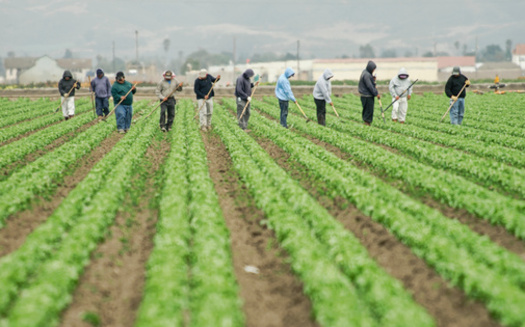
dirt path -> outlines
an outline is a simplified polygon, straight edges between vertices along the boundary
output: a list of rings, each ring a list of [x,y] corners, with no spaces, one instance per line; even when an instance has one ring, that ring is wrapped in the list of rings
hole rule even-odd
[[[473,231],[481,235],[485,235],[490,238],[493,242],[520,256],[525,259],[525,242],[517,238],[506,230],[501,226],[492,225],[487,221],[472,214],[463,209],[455,209],[439,202],[427,194],[418,191],[405,185],[400,181],[389,178],[380,172],[374,171],[373,168],[367,165],[353,160],[350,154],[343,152],[337,147],[314,138],[308,135],[302,134],[311,141],[323,147],[345,161],[349,161],[358,166],[362,169],[390,184],[394,187],[399,189],[404,193],[422,202],[428,206],[437,210],[447,217],[458,220],[469,227]]]
[[[331,199],[321,194],[320,190],[325,188],[324,184],[309,177],[305,168],[298,164],[288,162],[289,156],[281,149],[268,139],[256,138],[259,143],[274,159],[282,167],[307,190],[339,221],[358,238],[367,249],[371,257],[391,275],[401,281],[406,289],[413,294],[415,301],[424,307],[436,320],[439,326],[447,327],[478,326],[500,326],[497,322],[492,319],[486,309],[481,303],[469,300],[461,290],[452,287],[421,259],[416,256],[410,249],[399,241],[383,226],[364,215],[345,199],[341,198]],[[330,150],[337,150],[326,146]]]
[[[132,191],[123,206],[125,209],[119,212],[107,238],[94,252],[91,262],[86,268],[73,295],[72,304],[63,312],[60,326],[69,327],[93,327],[92,323],[85,321],[84,317],[87,313],[94,319],[100,321],[100,326],[111,327],[132,326],[142,298],[146,269],[145,265],[153,248],[153,239],[158,213],[157,206],[153,205],[156,188],[155,184],[156,176],[160,171],[169,151],[169,144],[166,140],[160,141],[156,140],[148,149],[145,155],[143,175],[145,179],[145,186],[143,191]],[[136,180],[133,185],[133,189],[141,189]]]
[[[240,181],[239,176],[234,172],[229,154],[217,135],[213,133],[203,133],[203,138],[208,156],[210,174],[213,180],[231,237],[231,243],[235,273],[240,287],[240,291],[244,304],[247,326],[252,327],[286,326],[291,327],[318,326],[312,319],[312,312],[310,300],[303,294],[303,284],[292,274],[290,266],[286,263],[287,257],[286,253],[279,248],[273,232],[260,224],[265,215],[256,206],[246,187]],[[255,266],[260,270],[259,274],[247,273],[244,266]]]
[[[32,208],[25,210],[13,215],[7,219],[5,228],[0,229],[0,256],[3,256],[17,249],[25,240],[28,235],[39,225],[44,222],[51,213],[59,206],[62,201],[76,185],[84,179],[96,163],[104,157],[109,152],[122,136],[114,132],[110,137],[107,138],[89,154],[69,170],[74,172],[64,177],[63,181],[54,192],[54,194],[50,199],[38,198]]]

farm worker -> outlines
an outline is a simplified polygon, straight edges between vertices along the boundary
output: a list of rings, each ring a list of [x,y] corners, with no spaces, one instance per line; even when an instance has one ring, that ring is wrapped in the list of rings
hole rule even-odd
[[[206,69],[201,69],[199,73],[198,77],[195,81],[194,86],[194,91],[196,95],[198,103],[198,107],[201,108],[199,114],[200,128],[204,131],[211,130],[211,122],[213,110],[213,101],[214,91],[212,88],[212,84],[220,80],[220,74],[216,78],[209,74]],[[203,106],[204,102],[206,104]]]
[[[450,110],[450,118],[451,124],[456,125],[461,125],[464,116],[466,91],[464,88],[460,95],[459,93],[465,84],[467,88],[471,84],[469,80],[465,75],[461,74],[460,69],[458,66],[453,67],[452,74],[447,81],[445,88],[446,97],[450,97],[450,104],[456,101],[452,106]]]
[[[71,118],[74,117],[75,111],[74,97],[75,93],[75,88],[80,90],[80,84],[77,80],[73,79],[72,73],[68,70],[65,70],[63,74],[63,78],[59,81],[58,85],[58,89],[61,96],[62,108],[63,115],[66,121]]]
[[[237,115],[238,123],[241,129],[247,131],[247,127],[248,121],[250,117],[252,88],[255,87],[251,80],[255,75],[253,69],[246,69],[237,79],[234,94],[236,98],[237,110]]]
[[[407,111],[408,106],[408,102],[411,98],[412,88],[410,87],[411,83],[409,76],[405,68],[401,68],[398,73],[398,75],[391,80],[389,84],[389,90],[392,97],[392,101],[397,101],[392,104],[392,121],[401,123],[405,123]]]
[[[133,95],[136,91],[136,88],[129,82],[125,80],[125,76],[123,72],[119,71],[116,75],[116,81],[111,88],[111,92],[115,107],[121,101],[124,96],[126,96],[120,104],[115,110],[116,121],[118,132],[122,134],[127,132],[130,128],[132,118],[133,110],[132,106],[133,100]],[[131,91],[128,95],[128,93],[131,89]]]
[[[289,101],[292,101],[297,104],[297,101],[294,96],[290,85],[289,78],[294,77],[295,73],[291,67],[287,67],[285,71],[279,78],[276,85],[275,94],[279,101],[280,111],[280,123],[283,127],[287,128],[287,120]]]
[[[333,103],[331,99],[331,83],[330,79],[334,76],[330,69],[325,69],[323,73],[319,78],[316,83],[314,87],[313,94],[314,100],[316,107],[318,124],[326,126],[326,103],[329,103],[333,108]]]
[[[374,106],[374,97],[380,98],[376,85],[375,78],[373,74],[377,66],[374,62],[370,60],[367,65],[365,70],[361,74],[358,86],[358,91],[360,95],[363,109],[362,112],[362,119],[366,125],[370,126],[373,120]]]
[[[156,91],[157,96],[161,102],[160,107],[161,108],[160,115],[160,120],[159,122],[160,128],[163,132],[170,131],[175,117],[175,108],[176,100],[174,96],[174,91],[182,91],[182,85],[175,79],[175,75],[172,71],[168,70],[163,73],[163,79],[157,84]]]
[[[111,96],[111,84],[108,78],[104,74],[103,70],[99,68],[96,72],[97,77],[91,81],[91,90],[95,93],[96,113],[100,121],[101,119],[109,114],[109,99]]]

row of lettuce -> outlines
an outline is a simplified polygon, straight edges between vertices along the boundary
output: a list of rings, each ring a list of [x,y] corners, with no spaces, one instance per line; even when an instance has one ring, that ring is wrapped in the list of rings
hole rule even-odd
[[[517,255],[495,244],[486,237],[476,234],[466,226],[449,218],[401,192],[393,186],[354,166],[297,134],[281,128],[277,124],[254,113],[251,122],[256,133],[273,141],[311,172],[316,178],[325,183],[332,191],[331,195],[346,198],[365,214],[382,224],[447,280],[463,289],[468,296],[484,302],[491,313],[506,326],[521,326],[525,321],[525,312],[520,308],[525,298],[525,262]],[[437,196],[440,187],[443,198],[450,197],[450,202],[458,200],[454,195],[464,194],[459,205],[470,205],[472,209],[498,193],[484,193],[485,198],[478,198],[476,193],[469,195],[469,188],[482,193],[484,188],[459,178],[452,186],[448,184],[442,171],[405,158],[343,133],[314,124],[308,124],[298,115],[289,115],[289,122],[299,133],[306,133],[335,146],[393,178],[414,183],[422,178],[418,185],[422,187],[429,183]],[[490,202],[496,204],[499,199],[515,205],[513,215],[506,216],[506,206],[499,206],[499,222],[523,237],[523,223],[523,203],[501,196]],[[275,105],[256,101],[256,108],[278,120],[279,113]],[[484,204],[486,219],[495,219],[493,208]],[[226,102],[232,109],[235,104]],[[446,195],[452,191],[457,192],[452,195]],[[424,170],[419,174],[419,168]]]
[[[315,318],[322,326],[434,326],[436,321],[412,297],[399,281],[390,276],[372,259],[356,237],[347,230],[263,150],[256,141],[236,126],[236,119],[227,111],[236,107],[232,100],[223,100],[225,104],[214,111],[213,127],[230,154],[234,168],[267,218],[281,245],[289,254],[291,267],[304,284],[304,291],[311,299]],[[229,236],[208,169],[205,150],[190,101],[182,100],[178,105],[174,131],[170,135],[171,148],[165,166],[154,250],[149,258],[143,300],[137,315],[136,326],[244,326],[244,317],[233,270]],[[463,289],[469,297],[484,302],[491,313],[504,325],[521,327],[525,322],[521,303],[525,303],[525,263],[521,258],[398,190],[393,186],[352,165],[296,133],[279,127],[277,123],[254,112],[250,121],[256,134],[270,139],[332,190],[328,195],[347,199],[366,215],[382,224],[447,280]],[[130,184],[134,166],[140,161],[158,129],[155,119],[139,119],[135,125],[68,195],[53,214],[29,236],[19,249],[0,259],[0,326],[50,326],[59,324],[60,312],[71,302],[71,295],[91,255],[111,225]],[[508,176],[515,173],[521,181],[518,160],[507,167],[499,166],[496,157],[445,152],[446,160],[431,155],[431,144],[414,135],[408,137],[399,126],[370,130],[355,122],[355,114],[339,110],[343,120],[328,119],[330,129],[310,123],[292,113],[288,118],[294,129],[333,145],[379,172],[424,190],[440,201],[501,225],[521,238],[525,237],[525,202],[501,194],[505,192],[521,197],[521,185],[509,183]],[[0,224],[13,213],[26,208],[36,196],[50,192],[63,175],[61,168],[70,166],[91,151],[115,129],[113,124],[100,123],[91,127],[54,151],[15,171],[0,182]],[[44,145],[82,125],[80,118],[47,127],[31,140]],[[38,148],[20,144],[9,149],[9,144],[0,148],[6,155],[5,168]],[[278,120],[279,114],[275,105],[256,101],[254,107]],[[458,160],[482,165],[479,170],[466,174]],[[408,155],[399,155],[368,142],[386,145]],[[487,185],[497,183],[499,192],[488,190]],[[309,115],[312,109],[305,100],[303,104]],[[341,105],[356,99],[339,99]],[[144,101],[136,106],[140,109],[147,107]],[[456,165],[444,163],[453,157]],[[423,129],[410,133],[428,134]],[[409,151],[410,144],[419,150]]]
[[[143,156],[158,129],[155,121],[141,119],[112,149],[67,196],[45,222],[36,228],[19,248],[0,259],[0,284],[2,288],[0,295],[0,326],[52,326],[58,324],[61,312],[71,301],[71,295],[85,267],[90,261],[90,255],[107,233],[126,194],[128,193],[135,167]],[[60,167],[63,169],[80,158],[81,154],[92,150],[116,128],[113,124],[99,123],[80,134],[62,147],[26,166],[35,166],[34,174],[29,174],[31,168],[19,170],[3,183],[10,183],[21,173],[27,173],[26,178],[37,185],[34,189],[27,185],[22,188],[11,187],[9,192],[27,193],[25,201],[48,188],[59,179],[60,173],[50,174]],[[1,204],[11,212],[15,211],[15,207],[5,203],[7,194],[3,192]],[[40,179],[46,180],[43,184],[39,184]],[[69,161],[59,161],[67,157]]]

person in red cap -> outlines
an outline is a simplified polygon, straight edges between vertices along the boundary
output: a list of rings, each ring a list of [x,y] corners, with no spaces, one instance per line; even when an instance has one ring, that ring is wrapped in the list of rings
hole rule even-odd
[[[182,83],[179,84],[175,77],[175,75],[172,71],[168,70],[163,73],[163,78],[158,84],[156,90],[156,94],[161,102],[160,122],[159,123],[160,127],[163,132],[170,131],[175,117],[175,110],[176,100],[174,94],[175,91],[182,91]]]

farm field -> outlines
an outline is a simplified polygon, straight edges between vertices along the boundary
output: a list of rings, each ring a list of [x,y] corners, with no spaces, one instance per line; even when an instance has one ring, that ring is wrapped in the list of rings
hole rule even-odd
[[[327,107],[327,127],[317,125],[314,100],[309,95],[298,100],[311,122],[307,122],[294,104],[290,103],[289,130],[279,126],[279,103],[272,96],[253,101],[248,133],[237,127],[235,99],[215,98],[212,131],[200,132],[192,100],[178,100],[173,130],[164,134],[158,127],[159,111],[147,117],[158,102],[143,99],[135,102],[132,128],[125,134],[117,134],[114,115],[105,122],[96,122],[89,98],[76,98],[76,117],[65,122],[55,111],[58,101],[0,98],[0,327],[37,326],[466,326],[525,326],[525,97],[521,94],[468,94],[462,127],[438,122],[449,105],[446,96],[427,93],[410,99],[406,125],[392,123],[389,110],[384,124],[376,101],[373,126],[362,125],[360,97],[349,94],[333,99],[340,119]],[[383,105],[389,105],[389,96],[383,96]]]

